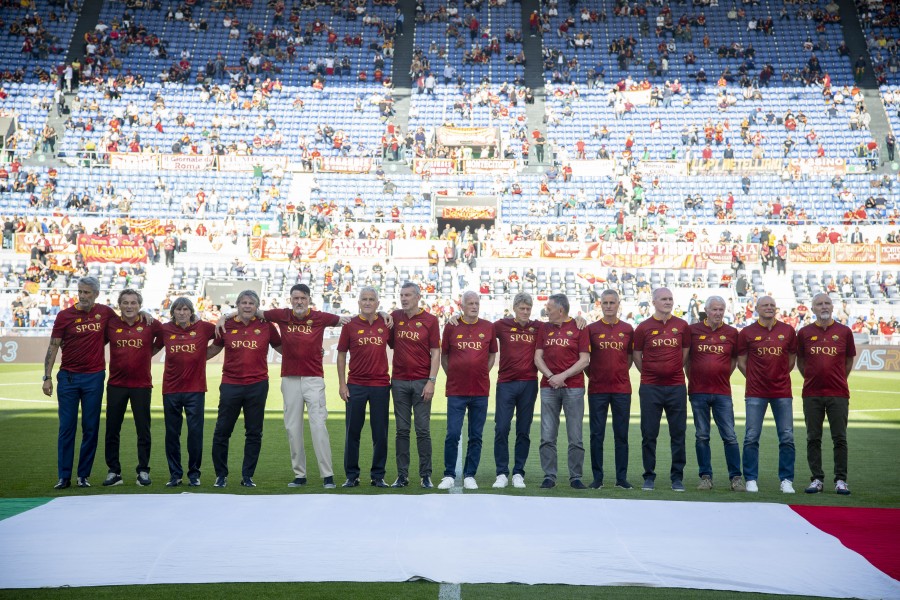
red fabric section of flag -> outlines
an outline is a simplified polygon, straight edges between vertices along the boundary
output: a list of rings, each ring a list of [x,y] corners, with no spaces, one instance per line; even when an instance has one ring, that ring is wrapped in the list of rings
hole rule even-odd
[[[900,509],[805,506],[792,506],[793,510],[817,528],[838,538],[844,546],[860,554],[877,568],[891,577],[900,580],[900,547],[897,542],[900,538]]]

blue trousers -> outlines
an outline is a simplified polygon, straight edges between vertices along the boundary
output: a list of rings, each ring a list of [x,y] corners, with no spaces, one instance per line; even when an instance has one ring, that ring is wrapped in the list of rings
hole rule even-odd
[[[536,380],[504,382],[496,384],[496,393],[494,454],[497,474],[510,475],[508,439],[514,413],[516,418],[513,474],[525,475],[524,469],[530,449],[530,430],[532,425],[538,388],[538,384]]]
[[[76,373],[60,370],[57,375],[58,414],[59,418],[58,447],[58,478],[71,480],[73,467],[75,435],[77,429],[79,405],[82,413],[81,425],[82,429],[82,441],[80,449],[77,477],[90,477],[97,448],[105,374],[105,370],[93,373]]]
[[[463,472],[463,477],[475,477],[480,461],[483,429],[486,420],[488,400],[488,396],[447,396],[447,430],[445,439],[444,458],[445,467],[444,476],[456,478],[456,465],[458,454],[458,448],[464,418],[467,408],[469,413],[468,424],[468,435],[467,448]]]

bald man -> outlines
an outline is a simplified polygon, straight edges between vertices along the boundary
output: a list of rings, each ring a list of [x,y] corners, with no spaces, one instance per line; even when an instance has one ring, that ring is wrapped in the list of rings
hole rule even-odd
[[[824,421],[827,416],[833,444],[835,492],[840,495],[851,495],[847,482],[848,460],[847,429],[849,406],[849,391],[848,380],[856,353],[853,334],[849,327],[833,320],[833,302],[827,294],[819,293],[812,299],[812,310],[816,317],[815,322],[803,327],[798,333],[797,367],[804,379],[802,393],[804,414],[807,430],[807,458],[811,474],[811,481],[805,493],[818,493],[823,491],[825,477],[822,462],[822,438]]]
[[[775,319],[778,313],[775,300],[770,296],[762,296],[757,303],[758,320],[741,330],[738,337],[738,352],[737,367],[746,378],[745,397],[746,408],[745,435],[743,450],[743,467],[747,493],[759,492],[758,484],[759,442],[767,408],[771,405],[779,442],[778,474],[782,493],[791,494],[795,493],[793,486],[795,455],[793,427],[792,395],[790,373],[796,363],[797,349],[797,339],[793,327]]]
[[[639,391],[641,414],[642,456],[644,471],[643,491],[653,491],[655,487],[656,446],[662,415],[666,415],[670,436],[672,463],[670,471],[671,487],[673,491],[684,492],[683,475],[686,459],[685,441],[687,412],[687,393],[684,369],[690,346],[689,326],[687,322],[673,315],[674,298],[670,289],[661,287],[653,291],[652,298],[654,313],[634,330],[633,361],[641,376]]]

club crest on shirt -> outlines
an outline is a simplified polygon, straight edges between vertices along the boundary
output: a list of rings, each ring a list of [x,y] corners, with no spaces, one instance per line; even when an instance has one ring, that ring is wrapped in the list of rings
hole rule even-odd
[[[96,314],[94,315],[96,320],[100,320],[102,318],[100,314]]]
[[[598,339],[604,339],[606,336],[607,335],[602,333],[598,335]]]
[[[651,333],[651,335],[658,335],[659,333],[659,331],[657,330],[653,330]]]
[[[512,332],[517,332],[517,328],[515,327],[513,327],[509,330]]]
[[[674,328],[674,326],[671,331],[674,333],[678,333],[678,328]]]
[[[811,339],[811,341],[817,341],[818,337],[816,336],[812,336]]]
[[[172,334],[169,339],[176,339],[177,335],[176,334]]]
[[[459,339],[463,338],[463,335],[462,334],[458,334],[457,337],[457,339]]]
[[[618,335],[618,337],[622,338],[624,337],[624,333],[623,332],[619,332]]]
[[[122,333],[123,331],[123,329],[121,328],[117,328],[116,331],[116,333]]]
[[[754,339],[754,341],[761,341],[762,339],[762,337],[760,336],[756,336]]]
[[[75,320],[76,325],[77,323],[81,323],[83,319],[79,318]]]
[[[701,335],[700,337],[699,335],[699,340],[705,340],[707,336],[703,335]]]
[[[357,334],[363,334],[364,332],[364,330],[359,330],[358,329]]]
[[[567,330],[566,334],[571,337],[573,335],[573,331],[569,330]]]
[[[552,331],[548,333],[548,337],[553,337],[555,332],[553,332]]]
[[[785,338],[785,336],[781,334],[780,334],[777,336],[779,340],[784,340]]]
[[[192,331],[188,334],[192,337],[196,337],[197,333],[196,331]]]
[[[308,325],[312,325],[313,324],[313,320],[312,319],[308,319],[307,322]]]
[[[234,329],[232,330],[231,331],[232,334],[237,334],[238,332],[238,330],[236,329]]]
[[[400,321],[398,324],[399,326],[403,326],[405,323],[404,321]]]
[[[377,330],[379,334],[383,333],[384,330],[382,328],[378,328],[378,330]]]
[[[483,333],[479,333],[478,336],[480,339],[484,339],[485,335]]]
[[[254,329],[254,333],[255,335],[259,335],[261,332],[261,330],[259,329]]]
[[[144,328],[140,326],[136,328],[137,333],[138,332],[142,332]]]
[[[838,335],[833,335],[832,338],[833,341],[838,341],[839,337]]]
[[[415,325],[418,328],[420,328],[424,325],[420,322],[416,322]]]
[[[725,341],[727,338],[728,337],[724,335],[720,335],[719,337],[721,341]]]

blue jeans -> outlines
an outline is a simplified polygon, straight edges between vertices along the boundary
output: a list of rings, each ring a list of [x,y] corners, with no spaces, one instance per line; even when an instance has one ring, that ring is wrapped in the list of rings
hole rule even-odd
[[[165,430],[165,453],[171,476],[177,479],[181,479],[183,475],[183,469],[181,461],[181,434],[183,421],[186,417],[187,425],[188,472],[188,477],[200,477],[201,473],[200,469],[202,461],[204,422],[205,392],[180,392],[176,393],[163,394],[163,399]]]
[[[628,434],[630,415],[631,395],[626,393],[602,393],[588,395],[590,434],[591,467],[594,481],[602,483],[604,479],[603,460],[606,422],[608,414],[611,410],[614,440],[616,475],[616,482],[622,482],[627,480],[627,471],[629,451],[628,442]]]
[[[743,450],[743,461],[744,475],[747,481],[757,480],[758,476],[759,444],[764,417],[768,406],[771,405],[779,441],[779,479],[793,481],[794,475],[795,451],[793,431],[792,398],[770,398],[746,397],[746,429]]]
[[[714,394],[691,394],[690,398],[695,426],[695,445],[700,477],[706,475],[712,478],[711,452],[709,443],[711,430],[711,412],[724,446],[725,457],[730,479],[741,475],[740,452],[735,433],[734,424],[733,402],[731,396]]]
[[[487,414],[488,396],[447,396],[447,430],[445,439],[444,458],[445,468],[444,477],[455,477],[459,442],[461,435],[463,422],[467,408],[469,413],[467,450],[463,472],[463,477],[475,477],[479,465],[482,446],[482,435]]]
[[[510,475],[508,440],[514,412],[516,419],[516,432],[513,474],[525,475],[524,467],[530,450],[530,432],[539,383],[535,380],[498,383],[496,387],[496,393],[494,454],[497,474]]]
[[[90,477],[97,448],[105,374],[105,370],[94,373],[76,373],[60,370],[57,375],[58,414],[59,418],[58,447],[58,478],[71,480],[73,467],[75,435],[77,427],[79,406],[82,412],[81,426],[82,430],[82,441],[80,449],[77,477]]]

